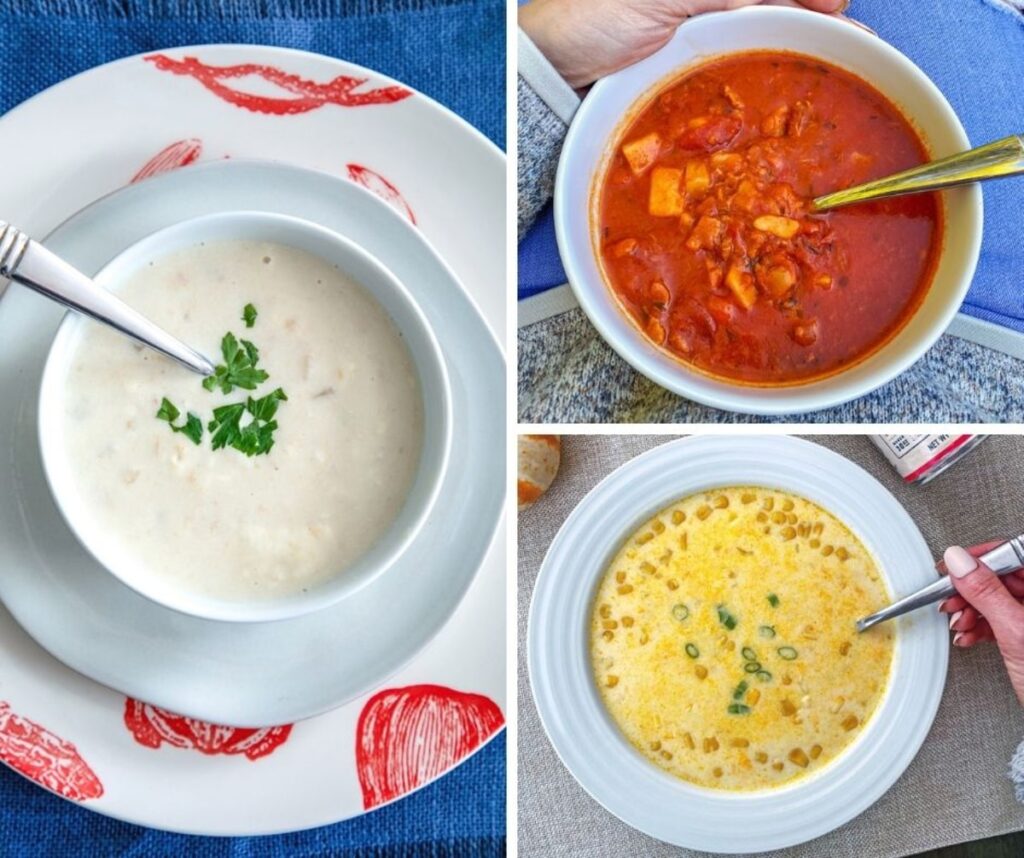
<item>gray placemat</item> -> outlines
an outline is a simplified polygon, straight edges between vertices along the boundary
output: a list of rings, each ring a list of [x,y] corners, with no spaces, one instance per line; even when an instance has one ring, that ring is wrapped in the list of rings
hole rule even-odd
[[[792,422],[793,417],[765,418],[712,409],[675,395],[638,373],[604,342],[579,307],[518,330],[518,404],[521,423],[687,423]],[[850,403],[801,416],[802,423],[983,423],[1024,422],[1024,361],[947,333],[916,364],[887,385]]]
[[[953,650],[945,694],[931,734],[907,772],[877,804],[842,828],[800,847],[765,854],[779,858],[894,858],[941,846],[1024,829],[1024,806],[1016,802],[1006,774],[1010,757],[1024,735],[1024,713],[1014,696],[994,646],[983,646],[967,651]],[[609,814],[583,791],[557,758],[539,722],[527,681],[525,632],[529,603],[543,554],[569,513],[598,481],[621,464],[652,447],[670,440],[670,436],[563,436],[563,461],[557,480],[542,500],[519,516],[518,840],[520,856],[691,856],[705,854],[678,849],[638,833]],[[970,544],[1019,533],[1024,520],[1024,439],[1014,436],[992,437],[944,475],[927,486],[905,486],[865,436],[814,436],[810,438],[864,466],[898,498],[917,523],[936,557],[951,543]]]

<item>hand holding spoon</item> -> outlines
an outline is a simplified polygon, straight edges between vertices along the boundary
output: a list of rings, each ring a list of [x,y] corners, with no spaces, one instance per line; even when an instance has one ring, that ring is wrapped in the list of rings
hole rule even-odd
[[[1024,174],[1024,136],[1012,135],[1001,140],[879,179],[818,197],[813,202],[813,211],[820,212],[857,203],[893,196],[937,190],[973,182]]]
[[[91,317],[169,357],[191,370],[204,376],[212,375],[216,369],[210,360],[147,319],[111,293],[96,284],[93,280],[11,225],[0,220],[0,276],[21,284],[71,309]]]
[[[863,632],[875,625],[946,598],[956,594],[957,590],[946,575],[938,580],[916,592],[873,614],[858,620],[857,625],[858,632]],[[999,545],[977,558],[997,575],[1003,576],[1020,569],[1024,566],[1024,534]]]

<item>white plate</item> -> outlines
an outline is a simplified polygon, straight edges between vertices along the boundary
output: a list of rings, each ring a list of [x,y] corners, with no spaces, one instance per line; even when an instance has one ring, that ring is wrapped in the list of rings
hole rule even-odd
[[[919,130],[935,158],[955,154],[971,147],[962,125],[943,94],[914,63],[890,45],[861,28],[832,17],[796,9],[760,6],[697,16],[679,28],[669,43],[650,57],[597,82],[575,115],[561,153],[554,194],[555,224],[560,254],[577,300],[603,338],[638,371],[666,389],[711,407],[752,414],[792,415],[837,405],[863,395],[891,380],[915,363],[949,326],[966,296],[979,257],[983,222],[981,188],[976,184],[944,192],[945,223],[942,252],[933,280],[921,304],[901,330],[876,352],[840,373],[802,384],[759,387],[719,380],[692,369],[666,351],[655,346],[626,313],[603,277],[600,263],[594,252],[592,182],[602,174],[610,143],[619,132],[619,124],[635,104],[692,64],[726,53],[755,50],[783,50],[811,54],[850,71],[869,82],[900,106]]]
[[[528,657],[531,685],[544,727],[563,763],[589,794],[624,822],[656,838],[688,848],[723,853],[751,853],[784,848],[813,839],[845,823],[869,807],[900,777],[925,739],[941,699],[948,660],[948,637],[942,617],[931,611],[900,619],[892,678],[879,709],[853,745],[820,772],[779,789],[737,794],[703,789],[677,779],[650,764],[630,747],[608,715],[592,682],[587,640],[590,605],[599,577],[627,534],[677,498],[715,487],[741,484],[786,489],[820,503],[849,525],[877,559],[892,592],[906,594],[934,580],[937,574],[924,540],[905,510],[874,478],[848,460],[813,443],[786,437],[738,437],[704,436],[665,444],[628,462],[606,478],[581,501],[556,536],[543,563],[533,597],[528,630]]]
[[[149,709],[140,720],[125,697],[69,671],[33,644],[6,612],[0,612],[0,758],[11,764],[40,763],[27,773],[40,783],[99,811],[145,825],[206,834],[249,834],[306,828],[354,816],[427,783],[469,755],[500,728],[504,703],[504,530],[483,557],[501,505],[504,485],[503,404],[473,411],[473,445],[462,450],[482,468],[472,482],[476,503],[455,502],[447,531],[431,538],[452,557],[451,529],[480,523],[482,529],[443,576],[449,597],[479,572],[448,624],[450,608],[409,587],[377,598],[416,609],[410,636],[422,642],[444,625],[434,640],[372,696],[368,687],[409,659],[418,644],[398,642],[378,664],[315,678],[359,696],[341,708],[283,730],[239,731],[194,721],[162,719]],[[252,113],[213,96],[194,80],[156,71],[142,58],[132,58],[82,74],[30,101],[0,120],[0,156],[21,166],[4,201],[4,216],[41,235],[81,205],[130,181],[168,141],[185,140],[146,167],[150,174],[191,160],[200,144],[203,158],[268,156],[347,175],[346,163],[364,163],[394,179],[424,232],[434,234],[493,330],[503,330],[504,235],[504,160],[498,151],[454,116],[418,94],[386,106],[343,108],[328,104],[312,112],[283,116]],[[392,259],[392,247],[370,247],[448,327],[465,326],[465,338],[448,358],[461,363],[455,396],[485,398],[504,388],[503,364],[493,336],[461,290],[451,289],[436,258],[411,230],[401,239],[406,261]],[[6,325],[35,299],[15,286],[0,301],[3,388],[18,385],[20,406],[3,410],[0,449],[0,566],[13,569],[13,535],[28,524],[20,516],[49,502],[38,483],[24,480],[26,461],[15,457],[6,433],[15,430],[23,439],[35,407],[28,370],[9,356],[46,335],[24,324]],[[285,189],[254,173],[215,198],[199,170],[174,177],[199,190],[197,208],[209,212],[235,194],[231,207],[261,207],[306,217],[354,236],[360,230],[398,237],[398,221],[386,209],[345,229],[351,186],[339,181],[330,196],[309,190],[329,183],[299,171]],[[220,665],[222,686],[195,711],[208,716],[240,687],[263,685],[263,712],[230,721],[267,722],[271,706],[281,713],[296,703],[291,691],[319,667],[341,632],[325,622],[289,664],[253,666],[250,657],[236,663],[219,649],[189,645],[200,666]],[[118,200],[104,200],[55,236],[83,263],[97,266],[135,236],[189,214],[189,206],[171,201],[115,228],[96,213],[155,192],[140,184]],[[72,612],[75,590],[61,593],[69,621],[91,624],[67,657],[134,649],[147,666],[152,700],[181,694],[184,678],[123,631],[119,617],[100,621],[94,592]],[[260,47],[231,46],[175,50],[173,56],[195,55],[209,65],[251,62],[322,83],[343,74],[381,79],[354,66],[320,56]],[[78,549],[59,529],[26,548],[25,563],[47,565],[54,548]],[[420,729],[381,743],[379,725],[400,710],[420,714]],[[386,197],[407,218],[406,205],[379,180],[355,170],[352,175]],[[408,742],[427,741],[420,765],[409,769]],[[354,665],[353,649],[366,654],[371,637],[334,654]],[[309,712],[331,704],[329,691],[303,703]],[[258,165],[239,165],[228,177],[267,169]],[[25,611],[57,610],[57,604],[27,604]],[[64,133],[51,134],[57,116]]]

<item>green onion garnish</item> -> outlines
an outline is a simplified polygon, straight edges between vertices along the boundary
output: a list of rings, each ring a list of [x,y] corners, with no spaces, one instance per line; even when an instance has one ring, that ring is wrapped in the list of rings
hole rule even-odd
[[[737,621],[736,617],[727,610],[723,605],[719,605],[717,608],[718,617],[723,626],[730,630],[736,629]]]
[[[765,625],[759,628],[759,633],[762,638],[770,639],[776,637],[776,631],[774,627]]]
[[[748,688],[748,683],[743,679],[737,686],[733,694],[733,700],[741,701]]]
[[[762,665],[756,661],[746,663],[744,667],[745,672],[753,674],[758,672],[762,669]]]
[[[744,647],[741,651],[742,655],[745,660],[753,662],[757,660],[757,656],[755,652],[749,647]]]
[[[687,619],[690,613],[688,607],[684,604],[680,603],[675,605],[672,609],[672,616],[677,620],[681,622]]]
[[[788,646],[778,648],[778,653],[780,657],[786,660],[794,660],[798,657],[798,653],[796,649]]]
[[[772,607],[777,607],[779,604],[779,599],[776,594],[772,593],[767,595],[767,599],[769,603]]]
[[[687,643],[685,647],[685,651],[687,655],[691,658],[695,659],[699,657],[699,650],[695,644],[691,643]]]
[[[756,672],[756,676],[759,680],[763,682],[769,682],[772,678],[772,674],[768,671],[763,669]]]
[[[728,706],[728,714],[740,715],[749,714],[751,710],[749,706],[741,703],[733,703]]]

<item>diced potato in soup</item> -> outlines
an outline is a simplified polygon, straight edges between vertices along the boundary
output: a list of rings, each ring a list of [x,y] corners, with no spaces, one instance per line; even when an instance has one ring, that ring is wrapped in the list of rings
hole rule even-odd
[[[869,722],[887,688],[895,646],[893,628],[883,625],[858,636],[854,621],[888,603],[889,595],[872,555],[840,520],[814,503],[783,491],[751,487],[730,487],[687,497],[661,511],[628,536],[599,583],[590,623],[592,670],[603,702],[626,739],[649,761],[679,778],[701,786],[737,791],[776,787],[824,767],[849,747]]]
[[[66,382],[62,451],[74,471],[76,499],[92,527],[164,585],[209,598],[247,601],[298,594],[344,572],[380,538],[399,515],[418,468],[423,438],[423,404],[418,375],[405,342],[386,312],[365,288],[322,258],[274,242],[220,241],[180,250],[153,261],[123,284],[118,294],[149,318],[219,362],[226,331],[257,346],[259,367],[270,376],[255,389],[205,390],[201,378],[91,321],[77,331]],[[266,454],[249,456],[229,446],[214,450],[209,425],[214,408],[265,396],[280,387],[288,397],[277,404],[273,446]],[[202,437],[198,444],[156,417],[164,397],[180,409],[180,424],[190,412],[201,419]]]

